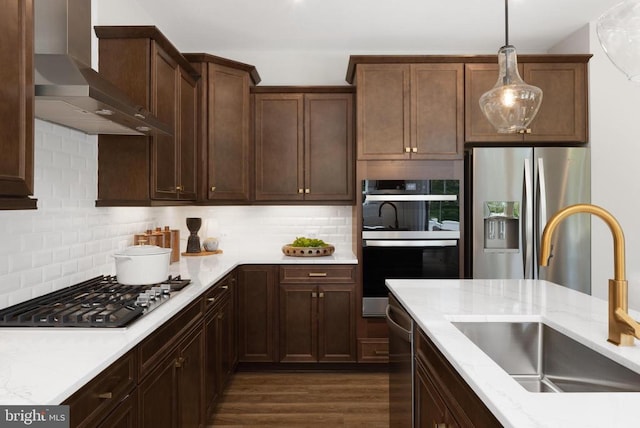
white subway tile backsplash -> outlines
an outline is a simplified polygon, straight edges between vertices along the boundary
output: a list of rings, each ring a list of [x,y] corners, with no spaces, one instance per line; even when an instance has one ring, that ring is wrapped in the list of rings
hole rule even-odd
[[[319,238],[351,250],[351,207],[333,206],[225,206],[203,207],[94,207],[97,196],[97,137],[89,135],[36,119],[35,132],[35,196],[38,200],[38,211],[0,211],[0,228],[6,239],[0,240],[0,308],[99,276],[115,274],[115,264],[111,254],[133,244],[133,234],[164,225],[180,230],[182,250],[186,247],[188,232],[185,222],[185,217],[201,217],[204,221],[200,236],[218,236],[224,249],[257,240],[278,246],[291,241],[297,236],[314,234]]]

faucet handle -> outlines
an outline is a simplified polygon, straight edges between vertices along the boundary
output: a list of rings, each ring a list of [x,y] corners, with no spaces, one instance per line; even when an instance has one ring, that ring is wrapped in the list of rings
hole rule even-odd
[[[623,323],[627,327],[628,333],[634,335],[635,337],[640,339],[640,324],[635,320],[625,311],[621,308],[617,308],[615,311],[615,315],[617,319]]]

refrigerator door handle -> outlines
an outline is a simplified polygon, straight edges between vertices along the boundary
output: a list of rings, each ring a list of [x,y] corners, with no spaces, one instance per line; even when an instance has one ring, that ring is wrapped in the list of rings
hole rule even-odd
[[[522,230],[521,232],[523,241],[522,246],[523,267],[524,273],[524,279],[533,279],[533,200],[532,183],[531,160],[527,157],[524,161],[523,199],[523,206]]]
[[[540,243],[541,235],[547,221],[547,208],[546,185],[546,176],[544,168],[544,160],[541,156],[539,159],[538,157],[537,182],[538,209],[535,234],[536,244],[535,248],[540,248]],[[535,278],[538,279],[539,275],[540,267],[536,260],[536,266],[535,270],[536,274]]]

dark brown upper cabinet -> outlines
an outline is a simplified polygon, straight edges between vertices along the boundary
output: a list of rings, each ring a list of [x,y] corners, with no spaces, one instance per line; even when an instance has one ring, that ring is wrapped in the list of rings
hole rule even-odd
[[[174,134],[153,137],[137,136],[99,135],[98,144],[98,206],[121,205],[160,205],[188,203],[196,201],[197,181],[197,82],[200,75],[155,26],[99,26],[94,28],[99,39],[99,73],[124,91],[133,101],[146,108],[159,119],[169,126]]]
[[[498,74],[498,67],[496,63],[473,63],[465,65],[465,141],[472,143],[503,142],[554,143],[586,143],[588,139],[588,88],[587,65],[590,55],[576,55],[564,56],[548,55],[532,57],[523,55],[518,57],[520,73],[524,81],[543,90],[543,99],[540,109],[527,132],[520,134],[498,134],[485,117],[479,107],[479,100],[482,94],[495,86]]]
[[[255,67],[215,56],[201,53],[183,54],[202,76],[198,84],[198,167],[199,184],[198,191],[198,203],[248,203],[251,199],[251,192],[253,157],[250,132],[251,128],[250,87],[259,83],[260,79]]]
[[[2,3],[3,9],[0,19],[0,89],[0,165],[0,209],[35,209],[37,200],[29,197],[33,195],[34,173],[34,33],[33,0],[9,0]]]
[[[457,159],[462,158],[464,121],[463,92],[463,67],[462,63],[424,64],[367,63],[358,65],[356,72],[357,98],[357,143],[359,160],[444,159]]]
[[[320,202],[342,204],[351,204],[354,199],[353,118],[353,88],[349,87],[257,87],[253,89],[255,112],[255,202]]]

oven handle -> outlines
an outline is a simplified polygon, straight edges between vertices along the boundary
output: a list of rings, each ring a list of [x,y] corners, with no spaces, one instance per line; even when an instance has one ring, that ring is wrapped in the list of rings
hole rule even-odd
[[[413,338],[412,337],[412,331],[404,328],[393,320],[391,313],[392,309],[391,305],[387,305],[385,311],[387,323],[390,330],[399,336],[405,341],[411,343]],[[393,311],[397,314],[404,318],[412,326],[413,321],[408,317],[404,317],[404,314],[397,311]]]
[[[363,246],[372,247],[454,247],[458,245],[458,240],[365,240],[363,242]]]

